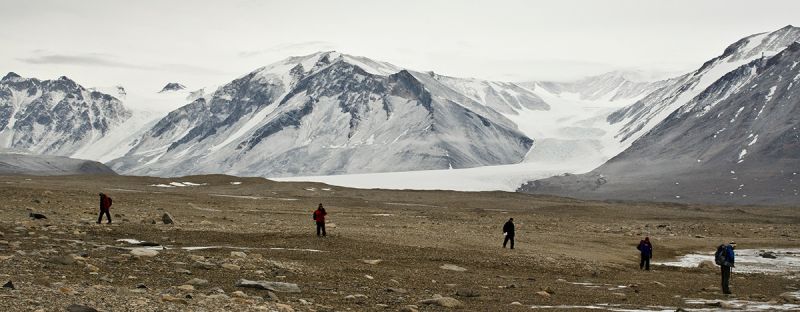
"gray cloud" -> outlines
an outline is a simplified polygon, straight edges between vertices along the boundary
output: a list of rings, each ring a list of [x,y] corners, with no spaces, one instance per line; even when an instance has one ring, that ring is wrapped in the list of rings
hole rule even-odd
[[[38,49],[32,52],[39,55],[26,58],[17,58],[24,63],[39,65],[68,65],[81,66],[104,67],[157,71],[180,72],[195,74],[210,74],[214,75],[221,74],[231,74],[230,72],[204,67],[185,64],[172,63],[160,64],[150,64],[144,65],[128,63],[114,60],[114,56],[109,54],[99,53],[91,53],[74,55],[60,54],[47,54],[47,51]]]
[[[24,58],[17,58],[24,63],[42,65],[42,64],[59,65],[72,65],[87,66],[110,67],[136,69],[152,69],[151,67],[121,62],[109,59],[107,54],[87,54],[77,55],[55,54],[47,54]]]
[[[251,57],[266,54],[285,52],[290,52],[300,50],[314,49],[317,50],[328,50],[336,48],[333,43],[325,41],[308,41],[304,42],[278,45],[268,48],[260,50],[252,51],[245,51],[237,53],[241,57]]]

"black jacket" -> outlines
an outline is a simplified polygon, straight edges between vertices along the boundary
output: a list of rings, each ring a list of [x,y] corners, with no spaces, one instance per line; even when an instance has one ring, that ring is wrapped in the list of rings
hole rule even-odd
[[[508,221],[504,224],[503,228],[503,232],[510,236],[513,236],[515,233],[515,227],[512,221]]]

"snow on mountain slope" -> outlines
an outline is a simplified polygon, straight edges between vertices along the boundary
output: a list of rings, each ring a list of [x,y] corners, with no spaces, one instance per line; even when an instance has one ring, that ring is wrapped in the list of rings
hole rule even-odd
[[[119,100],[107,94],[87,89],[63,76],[55,80],[41,80],[34,78],[24,78],[14,73],[8,73],[0,82],[0,147],[24,150],[39,154],[60,155],[70,155],[100,139],[130,117],[132,113],[126,109]]]
[[[642,73],[627,71],[613,71],[601,75],[589,77],[571,82],[549,82],[545,81],[541,82],[525,83],[522,85],[530,85],[535,84],[542,88],[546,89],[551,94],[568,96],[574,94],[576,98],[585,101],[595,101],[608,102],[637,100],[642,98],[651,92],[663,86],[666,81],[660,80],[653,81],[646,78]]]
[[[726,48],[723,54],[707,62],[699,69],[691,73],[669,80],[665,86],[651,93],[643,99],[610,115],[608,121],[614,124],[621,124],[621,129],[616,135],[618,139],[629,145],[639,137],[646,133],[678,109],[688,103],[712,84],[728,73],[764,55],[771,56],[784,49],[800,38],[800,28],[789,25],[773,32],[753,35],[744,38]]]
[[[209,97],[197,100],[170,113],[148,130],[135,147],[125,156],[111,162],[112,167],[125,173],[165,175],[221,172],[242,175],[278,176],[419,170],[430,169],[461,168],[521,162],[533,141],[518,131],[515,125],[501,114],[463,95],[435,79],[429,74],[403,70],[389,64],[332,52],[321,52],[301,57],[295,57],[258,69],[220,88]]]
[[[797,100],[800,96],[800,69],[797,65],[800,58],[800,43],[794,42],[774,56],[758,58],[723,75],[634,142],[630,147],[606,163],[586,174],[561,176],[531,182],[521,187],[520,191],[599,199],[621,199],[713,203],[758,204],[796,204],[800,198],[800,169],[800,104]],[[731,50],[733,55],[750,55],[738,50]],[[764,36],[765,43],[770,36]]]

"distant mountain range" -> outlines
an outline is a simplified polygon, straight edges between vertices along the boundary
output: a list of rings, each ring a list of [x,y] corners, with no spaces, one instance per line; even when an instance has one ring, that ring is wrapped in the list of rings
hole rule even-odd
[[[521,187],[520,191],[541,194],[553,194],[592,199],[620,199],[715,203],[782,204],[796,204],[800,199],[800,84],[800,28],[788,26],[777,31],[749,36],[731,45],[719,56],[706,63],[698,70],[674,79],[642,100],[609,116],[610,122],[624,125],[616,136],[632,141],[631,146],[605,164],[586,174],[561,176],[531,182]]]
[[[191,90],[174,81],[152,96],[161,102],[184,103],[177,109],[159,114],[131,110],[124,105],[132,95],[121,86],[102,89],[86,88],[65,77],[43,81],[10,73],[0,80],[0,146],[40,154],[99,160],[121,174],[168,176],[215,173],[249,176],[281,177],[470,168],[486,166],[536,163],[576,171],[598,166],[588,174],[562,176],[526,183],[519,191],[591,198],[743,203],[788,202],[795,200],[796,136],[796,52],[800,29],[789,26],[776,31],[745,37],[695,71],[672,79],[657,81],[638,80],[635,74],[618,71],[570,82],[504,82],[452,77],[432,72],[415,71],[368,58],[329,51],[289,58],[257,69],[219,87]]]

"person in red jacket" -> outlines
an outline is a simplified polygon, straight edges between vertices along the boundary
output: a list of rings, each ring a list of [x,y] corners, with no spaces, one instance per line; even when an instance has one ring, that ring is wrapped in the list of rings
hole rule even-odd
[[[325,223],[325,217],[327,214],[322,204],[320,203],[317,210],[313,212],[313,218],[316,223],[316,226],[317,236],[326,236]]]
[[[112,223],[111,217],[110,214],[110,207],[112,204],[112,200],[110,197],[103,193],[99,193],[100,201],[99,203],[100,211],[98,218],[97,224],[100,224],[104,213],[107,216],[108,224]]]

